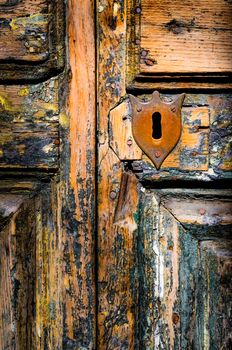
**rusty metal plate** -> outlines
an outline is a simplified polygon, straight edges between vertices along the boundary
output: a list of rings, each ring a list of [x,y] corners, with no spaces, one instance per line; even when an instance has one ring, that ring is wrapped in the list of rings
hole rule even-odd
[[[155,91],[152,95],[152,97],[150,101],[145,102],[131,95],[129,95],[132,108],[132,130],[134,139],[143,151],[153,162],[157,169],[159,169],[163,161],[178,143],[181,133],[182,126],[181,117],[181,109],[185,94],[182,94],[176,97],[174,101],[167,103],[163,102],[160,98],[159,92]]]

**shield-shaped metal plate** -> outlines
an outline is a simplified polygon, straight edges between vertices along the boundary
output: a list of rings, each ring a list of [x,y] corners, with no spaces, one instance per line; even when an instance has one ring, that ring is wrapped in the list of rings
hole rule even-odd
[[[167,103],[161,101],[159,93],[156,90],[152,95],[152,99],[146,102],[131,95],[129,95],[132,108],[132,130],[134,139],[143,151],[153,162],[158,170],[164,160],[177,144],[181,135],[182,124],[181,117],[181,109],[185,94],[182,94],[176,97],[174,101]]]

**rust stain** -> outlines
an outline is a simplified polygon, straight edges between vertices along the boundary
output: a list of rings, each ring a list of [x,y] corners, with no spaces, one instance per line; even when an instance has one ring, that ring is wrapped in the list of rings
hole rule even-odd
[[[177,325],[180,319],[180,318],[179,314],[175,313],[174,312],[172,316],[172,320],[175,326],[176,325]]]

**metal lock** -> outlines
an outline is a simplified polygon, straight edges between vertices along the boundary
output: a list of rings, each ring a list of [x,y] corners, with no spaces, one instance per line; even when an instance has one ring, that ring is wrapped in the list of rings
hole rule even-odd
[[[159,169],[164,160],[177,144],[180,138],[182,129],[181,114],[181,109],[185,95],[184,93],[176,97],[174,101],[168,103],[162,102],[158,91],[153,92],[151,101],[144,102],[132,95],[129,95],[130,101],[132,108],[132,130],[134,139],[142,150],[153,162],[157,169]]]

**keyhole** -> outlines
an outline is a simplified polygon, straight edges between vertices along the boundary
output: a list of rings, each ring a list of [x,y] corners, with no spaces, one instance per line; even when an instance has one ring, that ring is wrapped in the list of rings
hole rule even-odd
[[[162,131],[161,118],[161,114],[158,112],[156,112],[152,114],[152,137],[157,140],[161,138],[162,136]]]

